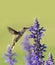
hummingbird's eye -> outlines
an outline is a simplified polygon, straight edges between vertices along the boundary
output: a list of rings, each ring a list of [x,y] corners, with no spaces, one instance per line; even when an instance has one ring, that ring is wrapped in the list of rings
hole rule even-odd
[[[25,28],[26,27],[22,28],[25,29]]]

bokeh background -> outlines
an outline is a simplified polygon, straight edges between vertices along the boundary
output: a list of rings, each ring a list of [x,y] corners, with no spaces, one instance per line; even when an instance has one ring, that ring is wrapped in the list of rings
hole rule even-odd
[[[45,61],[48,57],[47,56],[49,52],[53,52],[52,53],[55,60],[55,0],[0,0],[0,65],[9,65],[6,63],[4,63],[5,58],[4,60],[2,57],[5,52],[6,52],[6,48],[8,44],[11,44],[12,36],[8,31],[7,28],[7,26],[9,26],[17,30],[21,29],[22,27],[27,26],[27,27],[33,25],[34,18],[38,18],[38,20],[41,26],[45,26],[44,27],[46,30],[47,31],[43,34],[46,35],[42,37],[42,41],[41,42],[46,44],[47,46],[47,51],[48,52],[44,53],[45,57]],[[23,57],[25,54],[25,53],[22,49],[21,42],[22,42],[24,38],[24,34],[22,37],[17,43],[13,52],[15,52],[19,55],[18,56],[16,59],[19,61],[14,65],[25,65],[25,61],[24,61]],[[26,32],[28,32],[27,30]]]

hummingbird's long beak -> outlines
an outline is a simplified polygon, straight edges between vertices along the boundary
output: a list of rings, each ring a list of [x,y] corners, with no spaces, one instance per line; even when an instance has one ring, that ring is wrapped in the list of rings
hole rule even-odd
[[[24,29],[29,29],[31,27],[24,27]]]

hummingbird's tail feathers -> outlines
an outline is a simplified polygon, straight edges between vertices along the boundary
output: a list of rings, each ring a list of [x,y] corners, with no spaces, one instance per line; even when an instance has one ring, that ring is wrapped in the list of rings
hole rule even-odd
[[[18,34],[18,32],[12,28],[10,27],[8,27],[9,32],[13,35],[16,34]]]
[[[14,49],[15,44],[14,42],[11,46],[11,49]]]
[[[11,49],[13,49],[15,45],[18,40],[18,38],[14,38],[12,41]]]

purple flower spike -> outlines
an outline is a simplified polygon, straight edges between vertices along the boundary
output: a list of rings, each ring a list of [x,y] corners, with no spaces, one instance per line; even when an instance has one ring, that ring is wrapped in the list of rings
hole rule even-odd
[[[34,25],[30,27],[31,30],[30,30],[31,34],[29,35],[29,38],[33,38],[34,41],[34,44],[33,44],[33,52],[34,52],[34,54],[33,57],[35,57],[35,56],[39,56],[35,58],[35,60],[32,61],[36,61],[34,65],[44,65],[44,61],[43,61],[44,56],[43,56],[43,52],[47,51],[45,49],[46,49],[46,47],[45,44],[42,45],[40,42],[41,41],[41,38],[43,36],[43,31],[45,31],[45,29],[42,27],[40,28],[40,25],[37,19],[34,20]],[[37,60],[37,59],[39,59]],[[37,62],[38,61],[38,62]]]
[[[32,25],[29,30],[30,31],[34,30]]]
[[[26,52],[25,61],[26,59],[26,65],[32,65],[32,60],[31,62],[32,54],[32,46],[31,46],[27,35],[26,35],[23,42],[22,43],[23,47]]]
[[[40,41],[43,34],[43,30],[44,32],[45,30],[42,26],[40,29],[40,24],[39,24],[37,19],[34,20],[34,25],[31,26],[29,30],[31,33],[29,36],[25,36],[24,40],[23,44],[22,42],[25,52],[26,50],[27,56],[26,54],[27,65],[44,65],[44,60],[43,62],[44,55],[43,57],[43,52],[47,51],[45,50],[46,48],[45,44],[41,45]],[[33,38],[34,42],[34,44],[32,45],[30,45],[29,40],[29,38]]]
[[[34,26],[33,26],[35,29],[36,31],[39,27],[39,24],[37,18],[35,18],[34,21]]]
[[[49,57],[47,61],[46,60],[46,64],[45,61],[43,59],[44,57],[43,52],[46,52],[46,48],[47,48],[45,44],[41,44],[41,39],[43,35],[43,32],[47,30],[44,29],[44,27],[40,27],[40,25],[37,19],[34,20],[34,25],[30,26],[29,32],[30,30],[31,34],[29,36],[25,36],[24,42],[22,43],[25,51],[26,51],[27,55],[26,53],[26,57],[27,65],[46,65],[44,64],[49,65],[54,65],[55,64],[52,57],[52,54],[49,54]],[[31,45],[30,46],[29,39],[31,39],[32,38],[34,41],[33,43],[35,44]]]
[[[23,43],[22,41],[23,48],[24,50],[29,51],[31,46],[29,42],[28,36],[25,36]]]
[[[16,53],[12,53],[12,51],[10,45],[7,47],[7,51],[4,55],[5,58],[7,59],[4,61],[9,63],[9,65],[14,65],[15,62],[17,62],[14,57],[15,56],[17,56]]]
[[[34,25],[29,28],[31,29],[29,29],[32,34],[30,34],[29,38],[35,38],[36,40],[40,41],[40,40],[43,35],[43,31],[45,31],[44,27],[41,27],[40,29],[40,25],[37,19],[34,20]]]
[[[49,53],[48,60],[46,61],[46,65],[55,65],[55,63],[53,57],[51,53]]]

